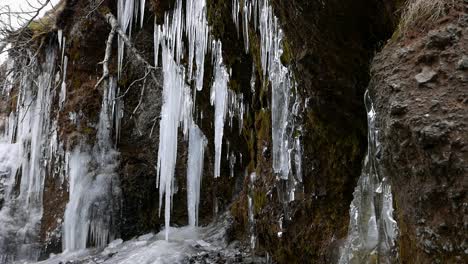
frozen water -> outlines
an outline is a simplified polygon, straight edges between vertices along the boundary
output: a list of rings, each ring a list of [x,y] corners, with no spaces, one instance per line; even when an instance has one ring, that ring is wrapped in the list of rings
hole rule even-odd
[[[367,111],[368,121],[368,148],[361,175],[354,193],[354,198],[351,204],[350,211],[350,222],[349,226],[348,237],[342,250],[339,263],[343,264],[354,263],[367,263],[372,259],[378,259],[379,263],[394,263],[392,252],[395,246],[395,241],[397,234],[397,224],[393,217],[393,203],[390,185],[387,178],[383,176],[377,159],[377,155],[380,147],[377,136],[378,134],[378,129],[376,125],[376,113],[368,92],[365,93],[365,103]]]
[[[189,136],[189,150],[187,168],[187,196],[188,204],[189,226],[198,226],[198,216],[200,197],[200,191],[203,172],[204,158],[204,152],[207,144],[207,140],[200,129],[193,123],[190,129]]]

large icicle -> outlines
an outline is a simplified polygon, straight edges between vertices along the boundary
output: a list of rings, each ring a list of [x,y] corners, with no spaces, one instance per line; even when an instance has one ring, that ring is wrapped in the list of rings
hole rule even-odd
[[[69,201],[66,207],[63,228],[64,240],[63,247],[64,251],[72,251],[86,248],[88,241],[91,241],[93,246],[102,247],[113,239],[113,215],[115,208],[120,203],[118,201],[120,192],[116,170],[118,167],[118,153],[113,149],[113,145],[111,140],[113,104],[116,87],[115,82],[112,77],[107,88],[104,93],[103,100],[97,132],[97,139],[93,149],[85,145],[78,146],[70,153],[68,161]]]
[[[185,84],[186,76],[185,69],[179,65],[182,54],[182,23],[183,19],[182,4],[180,0],[178,0],[171,20],[167,13],[165,23],[158,34],[160,43],[162,47],[162,60],[164,81],[163,86],[163,104],[161,112],[160,131],[157,167],[157,182],[159,189],[160,211],[162,206],[163,195],[165,195],[164,201],[165,227],[166,239],[168,239],[169,233],[171,206],[172,197],[174,189],[174,173],[177,156],[178,134],[179,127],[181,123],[184,125],[183,130],[186,135],[191,121],[192,115],[192,104],[189,87]]]
[[[206,4],[205,0],[186,0],[186,34],[188,38],[188,77],[195,79],[195,86],[198,91],[202,90],[203,82],[205,58],[208,46],[208,37],[209,29],[206,14]],[[196,72],[193,72],[193,63],[195,59]]]
[[[227,109],[228,89],[227,87],[229,79],[229,75],[225,66],[224,65],[222,55],[222,43],[219,41],[214,41],[212,50],[213,54],[214,70],[214,81],[211,92],[211,104],[215,106],[215,137],[214,141],[215,145],[215,167],[214,176],[215,178],[220,176],[221,159],[222,151],[222,145],[224,130],[224,125],[226,117]]]
[[[382,174],[379,162],[377,158],[380,146],[378,139],[378,129],[376,125],[376,113],[368,92],[365,93],[365,103],[367,111],[368,121],[368,148],[361,175],[354,193],[354,198],[351,204],[350,211],[350,221],[347,241],[342,250],[339,264],[368,263],[372,258],[380,263],[394,263],[394,256],[392,251],[395,246],[395,241],[397,234],[397,224],[393,217],[393,203],[392,199],[391,188],[387,178]]]
[[[198,226],[198,216],[200,196],[200,191],[202,178],[204,159],[204,153],[207,143],[207,139],[197,125],[193,123],[190,129],[189,136],[189,148],[188,152],[187,175],[187,200],[188,204],[189,226]]]

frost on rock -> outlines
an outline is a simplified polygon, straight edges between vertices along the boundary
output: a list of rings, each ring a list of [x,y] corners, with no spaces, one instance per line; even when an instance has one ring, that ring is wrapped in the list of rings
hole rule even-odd
[[[104,92],[103,101],[97,129],[97,139],[93,148],[82,144],[78,146],[69,154],[68,162],[69,201],[66,207],[63,228],[64,241],[63,246],[64,251],[73,251],[87,248],[89,240],[91,246],[104,247],[110,241],[114,239],[115,234],[114,230],[115,226],[114,219],[119,206],[120,190],[118,178],[116,171],[118,167],[118,153],[113,147],[111,136],[113,115],[113,104],[116,89],[113,78],[110,79],[108,87]]]
[[[339,264],[358,263],[371,263],[376,260],[380,263],[395,263],[395,241],[398,230],[397,224],[393,217],[393,204],[391,188],[387,178],[382,174],[378,158],[378,154],[380,150],[380,144],[378,140],[378,129],[376,126],[376,113],[368,92],[365,93],[365,105],[367,110],[368,122],[368,147],[367,154],[364,161],[362,172],[354,192],[354,198],[350,207],[350,222],[349,226],[348,237],[342,249]]]

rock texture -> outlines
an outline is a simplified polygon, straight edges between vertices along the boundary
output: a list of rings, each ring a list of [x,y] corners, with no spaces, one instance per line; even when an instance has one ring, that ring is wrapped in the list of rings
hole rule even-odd
[[[226,126],[220,178],[213,178],[214,151],[213,110],[209,100],[212,68],[210,60],[206,60],[204,89],[197,94],[196,107],[204,115],[199,125],[209,141],[206,151],[200,209],[200,223],[206,225],[223,211],[230,210],[234,219],[228,232],[229,238],[241,240],[244,248],[249,243],[248,196],[252,196],[257,240],[256,254],[266,256],[267,251],[277,263],[335,263],[348,230],[349,207],[366,149],[366,115],[363,102],[364,92],[368,86],[377,108],[383,148],[381,161],[392,184],[396,210],[395,214],[400,227],[399,254],[401,263],[466,263],[468,250],[467,197],[468,184],[466,171],[467,143],[468,30],[467,1],[457,1],[446,17],[430,24],[427,29],[412,28],[399,32],[383,47],[398,25],[398,11],[404,1],[362,0],[270,0],[285,34],[282,61],[294,71],[303,103],[301,112],[303,152],[303,190],[292,203],[287,203],[282,195],[284,188],[272,171],[271,108],[271,87],[260,70],[260,48],[259,32],[249,27],[250,54],[244,52],[242,34],[238,35],[231,16],[232,0],[207,0],[207,13],[213,36],[224,43],[223,59],[232,72],[229,89],[243,93],[246,111],[241,132]],[[120,157],[119,173],[122,191],[122,207],[120,223],[120,234],[123,239],[161,230],[163,222],[159,215],[158,191],[155,183],[162,80],[159,70],[155,72],[157,78],[139,81],[146,71],[127,51],[119,84],[121,91],[128,91],[123,98],[125,107],[120,138],[114,138]],[[98,117],[103,91],[94,87],[101,75],[106,41],[110,28],[103,16],[108,12],[116,13],[117,0],[104,0],[98,7],[95,1],[64,0],[54,26],[42,32],[43,40],[51,43],[57,39],[56,30],[61,28],[67,37],[65,55],[69,57],[67,101],[59,121],[59,136],[68,149],[82,140],[94,142]],[[68,199],[67,184],[48,174],[46,181],[41,238],[44,243],[43,257],[61,251],[60,222]],[[164,12],[173,8],[174,0],[146,0],[146,13],[143,27],[134,27],[131,40],[144,59],[153,61],[153,23],[156,15],[159,24]],[[180,137],[176,172],[177,192],[174,196],[172,224],[178,226],[187,225],[185,176],[187,155],[184,139]],[[117,41],[114,40],[110,66],[111,74],[117,75]],[[227,157],[228,149],[238,154],[232,177]],[[6,108],[0,98],[0,130]],[[74,125],[67,116],[76,113],[81,121]],[[210,260],[224,262],[229,256],[210,256]],[[250,186],[249,174],[255,172],[257,176],[254,186]],[[256,78],[255,93],[251,89],[252,71]],[[375,53],[383,48],[371,63]],[[201,255],[193,261],[205,259]]]
[[[390,179],[394,195],[396,216],[400,230],[399,249],[401,263],[464,263],[468,262],[467,251],[467,192],[468,188],[467,173],[467,132],[468,110],[467,103],[468,71],[463,67],[468,45],[468,22],[466,1],[455,1],[455,5],[451,8],[446,16],[429,24],[427,30],[420,31],[419,28],[409,28],[404,35],[394,37],[373,62],[370,90],[376,104],[381,132],[380,138],[383,148],[381,158],[386,174]]]

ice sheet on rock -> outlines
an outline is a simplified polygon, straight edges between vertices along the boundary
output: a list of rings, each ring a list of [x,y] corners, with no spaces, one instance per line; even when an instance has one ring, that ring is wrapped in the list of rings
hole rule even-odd
[[[248,253],[239,251],[238,245],[228,246],[227,241],[228,235],[228,231],[233,222],[233,218],[226,214],[219,217],[217,222],[213,223],[206,227],[195,227],[189,226],[178,228],[170,228],[171,236],[169,240],[165,240],[166,231],[163,230],[157,234],[147,234],[125,242],[120,239],[112,241],[106,248],[99,250],[86,250],[64,253],[52,256],[47,260],[38,263],[43,264],[76,263],[89,264],[96,263],[115,264],[129,264],[138,263],[157,264],[166,263],[170,264],[181,263],[195,263],[202,262],[225,263],[230,260],[237,259],[240,255],[245,262],[254,263],[267,263],[265,259],[249,260]]]
[[[378,140],[378,129],[376,125],[376,113],[368,92],[365,93],[365,103],[367,111],[368,121],[368,148],[361,175],[354,193],[354,198],[350,207],[350,222],[349,226],[348,237],[341,251],[340,264],[357,263],[366,263],[372,259],[377,260],[381,263],[394,263],[394,253],[395,241],[398,231],[397,223],[393,218],[393,204],[391,188],[387,178],[382,173],[377,156],[380,148],[380,144]]]
[[[97,139],[93,148],[83,144],[76,147],[70,154],[68,162],[69,202],[66,207],[63,228],[63,251],[73,251],[85,249],[90,241],[92,246],[103,247],[114,237],[114,214],[119,205],[120,192],[117,171],[118,165],[118,153],[114,148],[111,140],[112,124],[114,113],[115,83],[110,77],[109,86],[105,89],[97,129]]]

